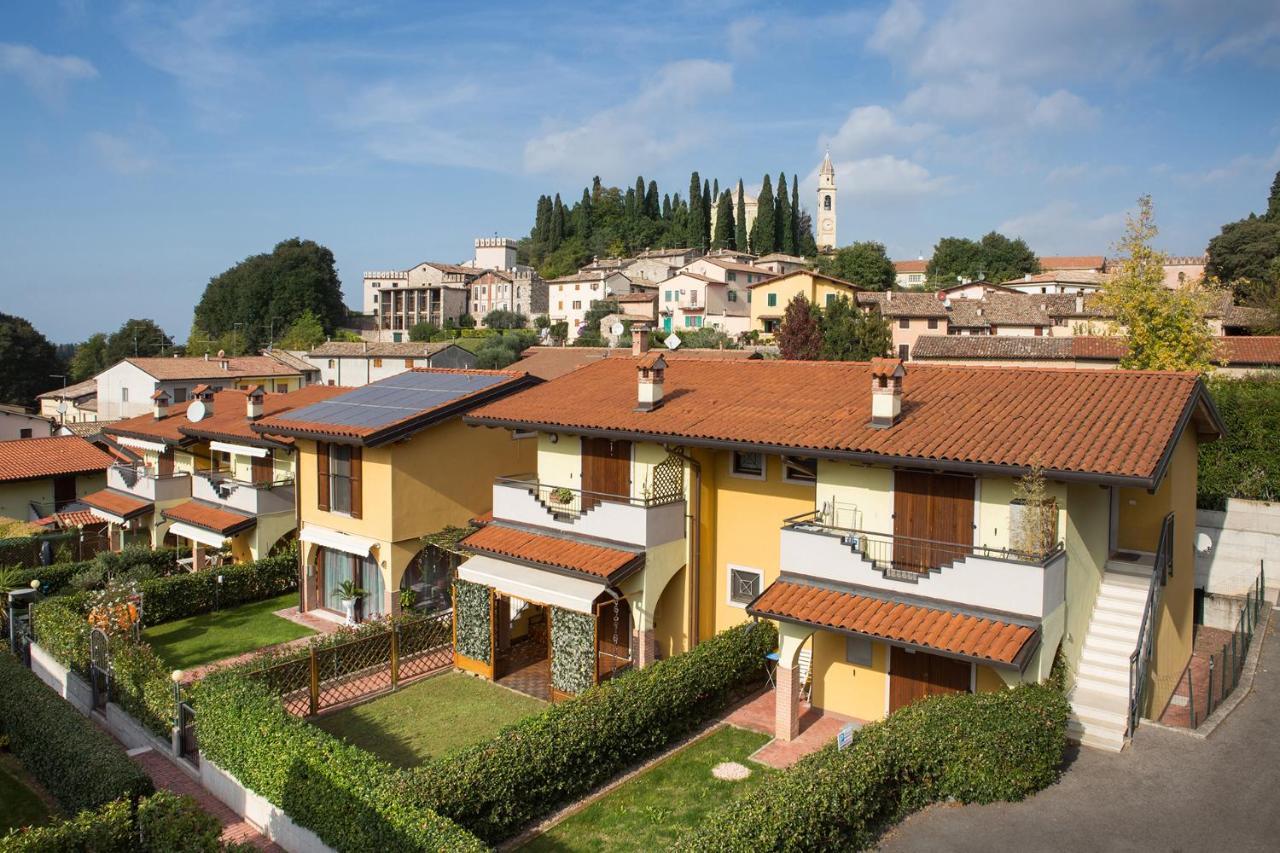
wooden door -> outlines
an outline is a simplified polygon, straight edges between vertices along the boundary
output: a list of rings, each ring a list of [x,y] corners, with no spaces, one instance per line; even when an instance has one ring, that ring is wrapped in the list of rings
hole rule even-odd
[[[263,457],[251,457],[251,472],[252,482],[256,485],[269,485],[273,480],[273,470],[272,457],[270,455]]]
[[[583,507],[600,500],[628,500],[630,495],[631,441],[583,437],[581,446]]]
[[[894,568],[922,572],[948,565],[972,552],[974,479],[970,477],[904,470],[896,470],[894,476]]]
[[[77,500],[76,481],[75,475],[56,476],[53,481],[55,511],[60,511],[67,505]]]
[[[921,652],[912,653],[898,647],[891,647],[890,672],[890,713],[928,696],[969,692],[971,680],[971,663]]]
[[[157,472],[159,476],[164,477],[174,474],[174,451],[172,447],[167,447],[158,455],[158,467]]]

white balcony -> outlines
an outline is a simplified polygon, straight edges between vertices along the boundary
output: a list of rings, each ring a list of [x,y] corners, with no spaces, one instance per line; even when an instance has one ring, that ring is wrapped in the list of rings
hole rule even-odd
[[[107,485],[110,489],[129,494],[140,499],[153,502],[185,499],[191,496],[191,476],[185,473],[157,474],[145,468],[117,464],[110,467],[107,472]]]
[[[686,503],[682,494],[646,499],[586,492],[539,482],[535,476],[501,478],[495,482],[493,493],[493,515],[497,519],[649,548],[685,538]]]
[[[192,478],[191,497],[224,507],[230,510],[248,515],[259,516],[294,510],[295,500],[294,484],[291,479],[258,484],[235,480],[229,474],[202,472]]]
[[[1052,613],[1065,599],[1066,555],[1060,546],[1041,558],[1004,549],[994,549],[978,545],[943,543],[831,527],[820,523],[812,514],[787,521],[780,533],[780,571],[787,573],[945,603],[1042,618]]]

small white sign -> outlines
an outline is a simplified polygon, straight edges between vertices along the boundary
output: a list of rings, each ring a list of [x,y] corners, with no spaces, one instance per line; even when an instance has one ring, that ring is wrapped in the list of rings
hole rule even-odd
[[[674,332],[666,338],[664,342],[669,350],[676,350],[681,344],[681,339]]]
[[[855,728],[854,724],[850,723],[840,729],[837,736],[837,744],[838,750],[843,750],[852,744]]]

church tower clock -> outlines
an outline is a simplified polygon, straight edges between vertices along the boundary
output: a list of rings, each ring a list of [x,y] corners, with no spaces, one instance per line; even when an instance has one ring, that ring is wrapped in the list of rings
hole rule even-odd
[[[819,171],[817,192],[818,210],[816,220],[816,244],[819,250],[825,252],[834,250],[836,246],[836,196],[835,173],[828,150]]]

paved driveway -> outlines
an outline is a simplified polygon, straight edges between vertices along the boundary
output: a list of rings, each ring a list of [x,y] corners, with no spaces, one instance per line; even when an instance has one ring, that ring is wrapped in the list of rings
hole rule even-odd
[[[1280,851],[1280,636],[1277,632],[1280,611],[1272,614],[1251,692],[1209,738],[1202,740],[1177,732],[1141,726],[1129,748],[1119,755],[1087,749],[1071,750],[1070,765],[1058,783],[1025,802],[984,806],[934,806],[909,818],[884,839],[882,849],[888,851],[1220,851]]]

